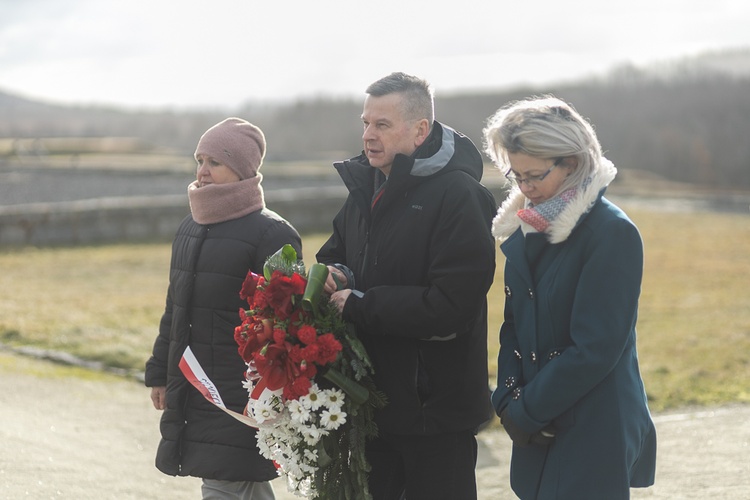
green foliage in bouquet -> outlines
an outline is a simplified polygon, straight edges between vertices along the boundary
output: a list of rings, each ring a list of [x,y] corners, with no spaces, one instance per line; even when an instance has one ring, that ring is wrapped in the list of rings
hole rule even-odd
[[[370,469],[365,456],[365,443],[377,435],[374,412],[386,404],[385,396],[377,388],[372,380],[373,366],[353,326],[342,320],[335,306],[322,290],[329,273],[325,264],[314,264],[308,273],[290,245],[286,245],[267,259],[262,277],[249,272],[241,293],[251,308],[240,312],[243,321],[235,333],[240,353],[248,364],[246,387],[250,395],[246,413],[258,422],[258,441],[261,454],[277,462],[290,490],[308,497],[323,500],[371,500],[366,476]],[[334,400],[328,408],[319,401],[327,398]],[[343,398],[336,395],[336,389],[343,391]]]

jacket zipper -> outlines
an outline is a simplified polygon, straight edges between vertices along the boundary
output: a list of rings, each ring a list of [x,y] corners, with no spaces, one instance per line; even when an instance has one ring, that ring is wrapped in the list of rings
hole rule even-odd
[[[369,252],[369,241],[370,233],[369,228],[365,235],[365,239],[364,244],[359,254],[363,257],[360,259],[359,270],[359,275],[363,278],[363,282],[365,276],[364,272],[365,270]],[[360,289],[365,286],[365,282],[359,285]]]

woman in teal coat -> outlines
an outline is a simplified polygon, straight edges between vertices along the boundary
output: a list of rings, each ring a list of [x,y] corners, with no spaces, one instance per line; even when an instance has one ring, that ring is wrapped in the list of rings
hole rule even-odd
[[[640,374],[636,346],[636,322],[643,267],[643,245],[638,230],[623,211],[602,196],[617,169],[603,155],[593,128],[570,105],[552,96],[511,103],[493,114],[485,131],[486,152],[514,185],[493,222],[493,231],[506,258],[504,323],[501,328],[497,388],[492,395],[493,404],[513,444],[510,485],[521,499],[629,499],[630,487],[652,486],[655,474],[656,436]]]

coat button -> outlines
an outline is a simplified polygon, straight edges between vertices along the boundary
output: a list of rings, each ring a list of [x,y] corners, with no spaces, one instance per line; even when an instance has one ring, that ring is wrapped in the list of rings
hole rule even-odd
[[[518,350],[514,350],[514,354],[517,359],[520,360],[522,359],[522,355],[521,354]]]
[[[516,382],[515,377],[511,376],[505,380],[505,384],[506,388],[511,388],[515,386],[516,384]]]
[[[521,396],[521,389],[520,387],[516,387],[513,391],[512,395],[512,399],[514,400],[518,400]]]
[[[537,356],[535,352],[533,350],[531,353],[531,359],[532,363],[536,363],[537,359]]]
[[[535,297],[535,295],[532,289],[530,289],[529,288],[528,293],[529,298],[533,300]]]
[[[505,295],[509,298],[513,295],[512,294],[510,287],[506,285],[504,288]]]

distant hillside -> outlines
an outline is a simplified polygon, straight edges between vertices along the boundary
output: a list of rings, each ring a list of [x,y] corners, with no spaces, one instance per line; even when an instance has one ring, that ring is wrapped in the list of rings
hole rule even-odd
[[[475,94],[437,95],[436,110],[438,119],[465,133],[481,148],[483,128],[488,117],[505,102],[548,92],[569,101],[594,124],[607,155],[619,168],[651,172],[671,180],[695,183],[709,187],[750,189],[750,143],[747,139],[750,124],[750,49],[727,52],[711,53],[643,68],[622,66],[601,79],[541,87],[525,87]],[[189,157],[201,133],[225,116],[216,112],[130,111],[110,108],[57,106],[31,101],[0,92],[0,138],[69,137],[135,137],[159,149],[167,148]],[[272,106],[244,105],[230,113],[257,123],[265,131],[269,145],[267,159],[277,161],[330,161],[357,154],[361,149],[361,101],[319,98]]]
[[[28,100],[0,91],[0,138],[86,137],[134,137],[160,148],[169,148],[184,152],[190,151],[203,131],[225,116],[219,114],[204,112],[191,112],[177,113],[170,111],[130,111],[121,109],[89,106],[85,107],[55,105]]]
[[[737,50],[717,51],[707,52],[694,57],[672,61],[667,61],[661,64],[648,66],[646,70],[651,73],[659,74],[660,72],[667,77],[675,78],[685,74],[705,75],[710,74],[740,78],[750,78],[750,49],[735,49]]]

